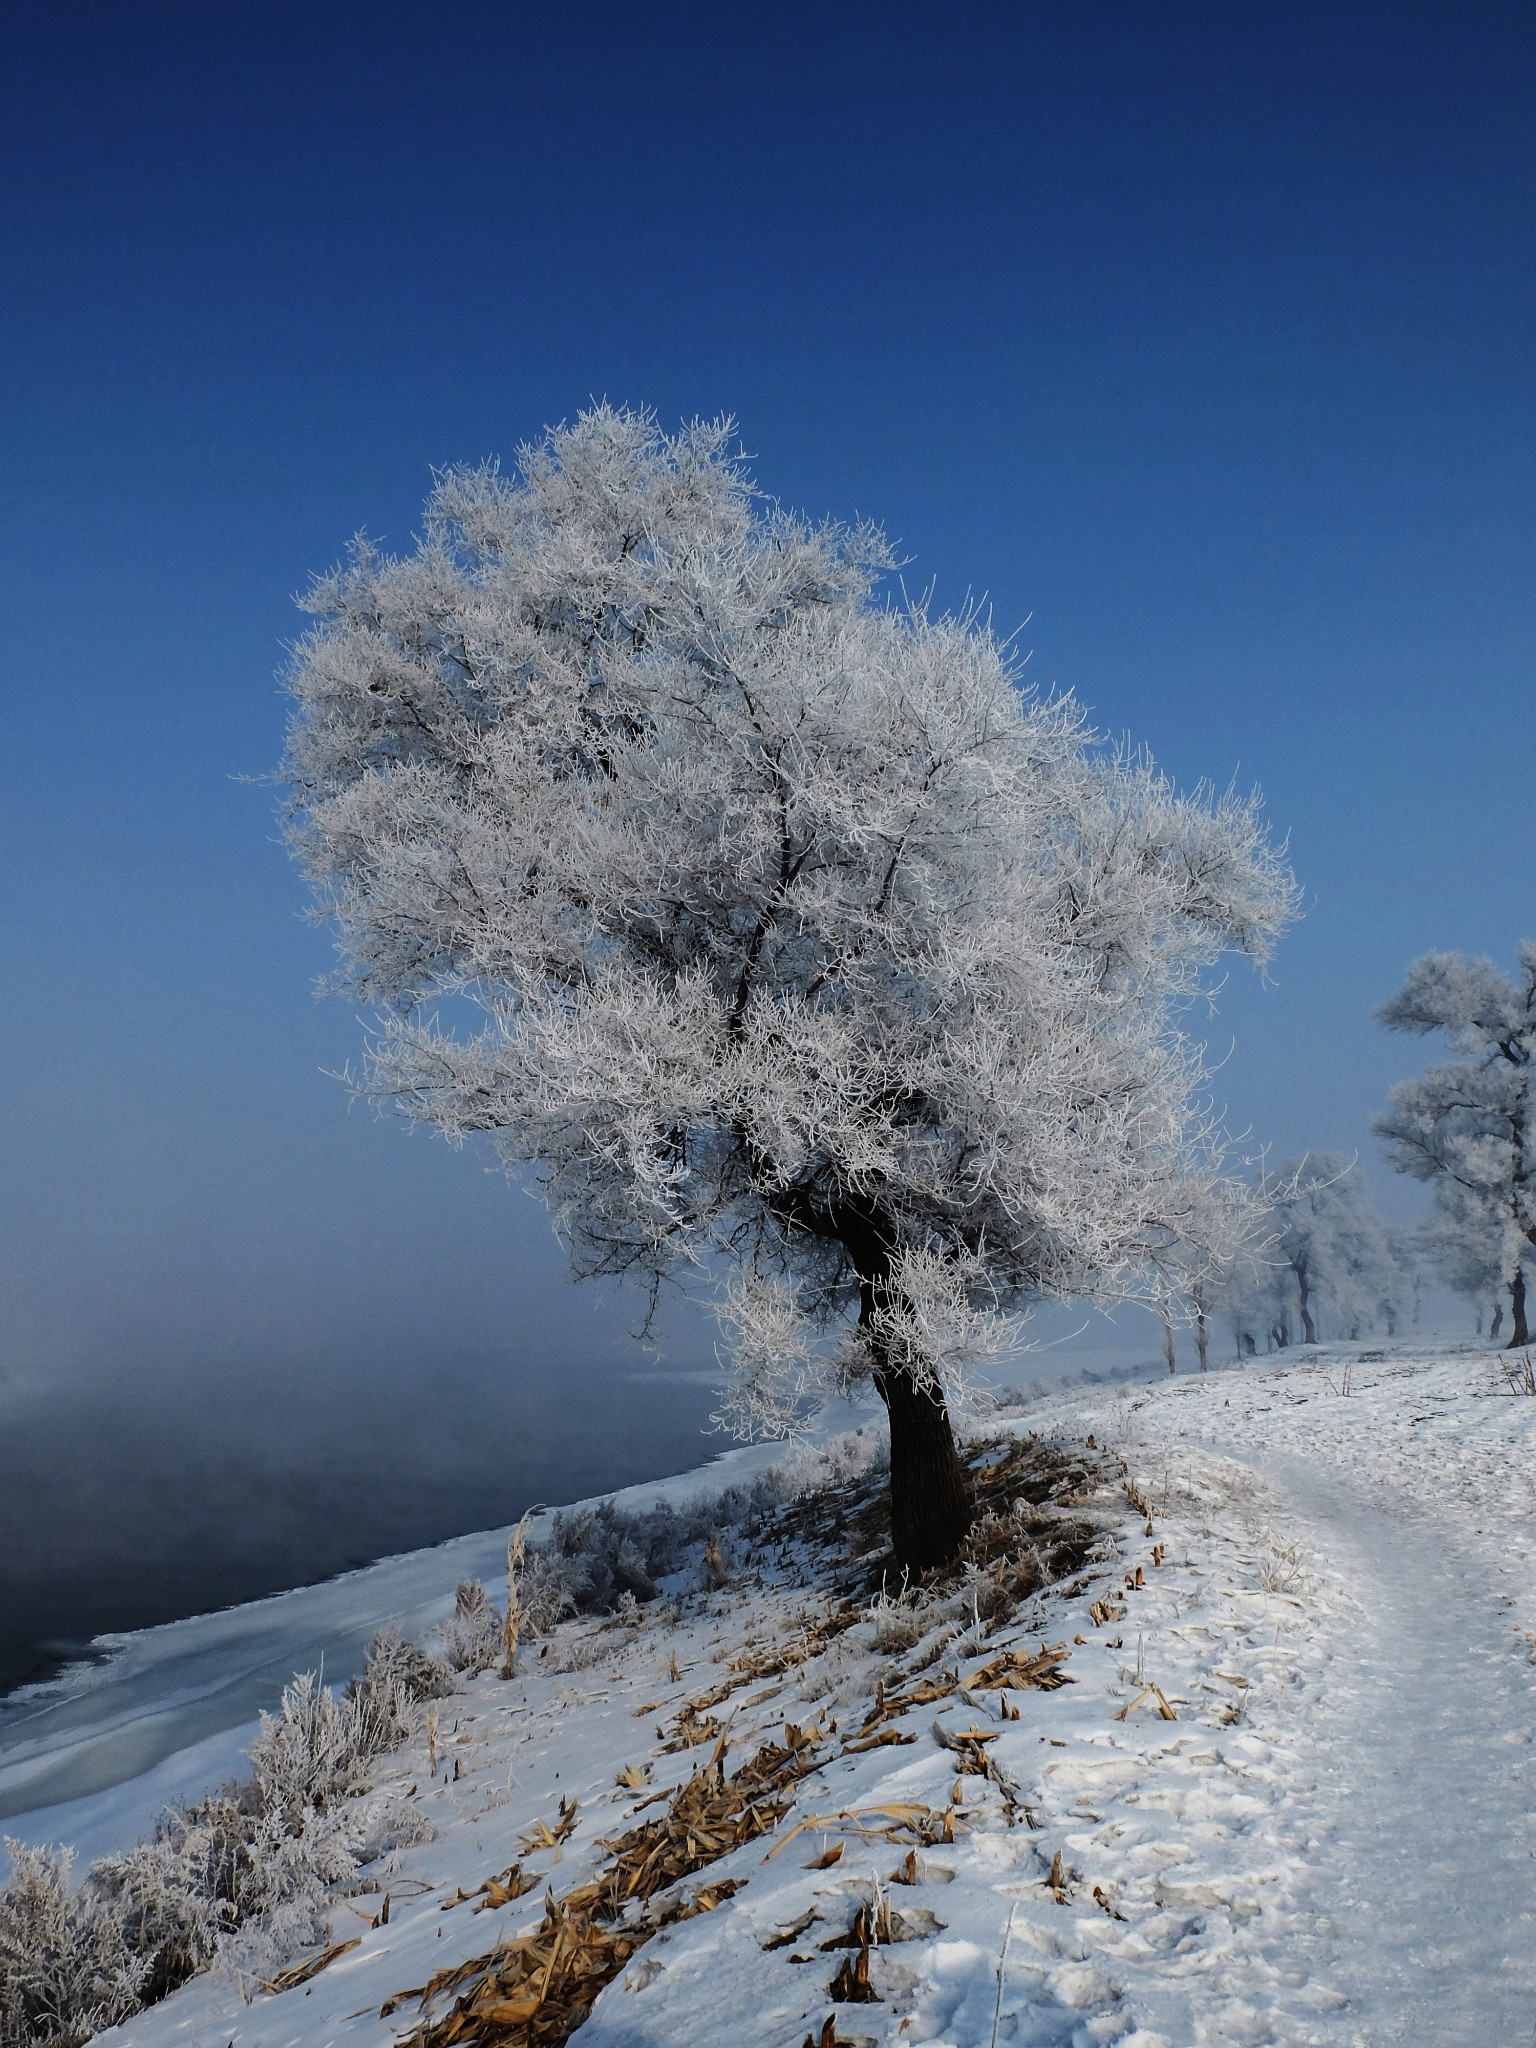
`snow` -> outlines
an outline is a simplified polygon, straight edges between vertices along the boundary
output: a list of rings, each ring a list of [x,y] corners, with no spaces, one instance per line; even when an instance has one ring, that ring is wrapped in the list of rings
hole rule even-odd
[[[723,1705],[734,1763],[787,1721],[820,1725],[825,1757],[780,1825],[707,1870],[745,1883],[726,1903],[658,1932],[604,1991],[579,2039],[595,2048],[793,2048],[834,2010],[828,1985],[847,1950],[825,1950],[878,1882],[905,1937],[871,1952],[878,2003],[837,2005],[839,2041],[987,2048],[996,2043],[1186,2048],[1186,2044],[1513,2044],[1536,2036],[1531,1860],[1536,1402],[1509,1393],[1495,1352],[1331,1347],[1287,1354],[1285,1364],[1045,1396],[1003,1426],[1107,1450],[1104,1561],[1030,1606],[975,1653],[957,1641],[943,1659],[964,1678],[1010,1642],[1066,1644],[1070,1686],[1008,1693],[954,1693],[885,1724],[914,1741],[848,1754],[843,1746],[896,1666],[862,1623],[763,1685],[744,1681]],[[680,1784],[709,1751],[663,1748],[682,1701],[722,1682],[746,1643],[783,1644],[828,1608],[825,1592],[776,1586],[774,1561],[761,1559],[676,1626],[569,1626],[511,1682],[485,1676],[441,1706],[434,1773],[425,1735],[381,1762],[379,1785],[412,1793],[438,1834],[378,1867],[391,1912],[379,1926],[379,1894],[335,1902],[331,1935],[358,1943],[304,1986],[249,2001],[215,1971],[114,2031],[123,2048],[389,2043],[417,2023],[414,1999],[381,2018],[384,2001],[538,1924],[546,1885],[559,1897],[604,1868],[602,1846],[653,1791]],[[997,1784],[957,1768],[933,1730],[978,1728],[1027,1809],[1010,1825]],[[454,1897],[521,1860],[536,1887],[501,1907]],[[953,1840],[919,1846],[892,1808],[949,1810]],[[521,1838],[574,1796],[576,1826],[559,1847],[528,1850]],[[444,1547],[440,1606],[464,1564]],[[1096,1627],[1089,1605],[1110,1598],[1125,1614]],[[615,1783],[626,1766],[650,1773],[642,1793]],[[409,1560],[417,1595],[425,1607],[427,1562]],[[892,1882],[915,1847],[917,1884]],[[1152,1504],[1151,1530],[1119,1482]]]

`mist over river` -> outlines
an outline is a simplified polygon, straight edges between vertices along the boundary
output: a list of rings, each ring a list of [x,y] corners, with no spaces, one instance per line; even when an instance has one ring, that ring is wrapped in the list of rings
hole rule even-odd
[[[694,1466],[727,1443],[707,1432],[714,1400],[708,1371],[659,1365],[637,1351],[629,1362],[526,1364],[476,1353],[333,1371],[297,1364],[216,1369],[192,1360],[178,1370],[0,1383],[0,1691],[45,1675],[100,1634],[141,1628],[317,1581],[376,1558],[513,1521],[531,1504],[565,1502]]]
[[[405,1342],[391,1359],[339,1348],[265,1361],[244,1357],[126,1360],[116,1375],[102,1367],[0,1379],[0,1693],[86,1654],[92,1638],[180,1619],[326,1579],[376,1559],[514,1522],[532,1504],[556,1505],[697,1467],[730,1445],[710,1424],[721,1373],[697,1321],[677,1316],[657,1352],[638,1343],[568,1290],[569,1322],[539,1349],[467,1350],[436,1358]],[[1141,1365],[1161,1372],[1161,1332],[1136,1310],[1117,1321],[1042,1305],[1029,1326],[1036,1347],[997,1371],[998,1390],[1073,1377],[1116,1377]]]

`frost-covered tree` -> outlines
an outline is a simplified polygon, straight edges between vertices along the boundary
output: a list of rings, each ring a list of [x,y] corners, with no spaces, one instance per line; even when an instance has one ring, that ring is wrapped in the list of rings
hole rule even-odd
[[[1404,1327],[1418,1327],[1422,1300],[1422,1276],[1427,1250],[1424,1227],[1416,1225],[1387,1225],[1384,1230],[1389,1259],[1384,1286],[1378,1295],[1377,1307],[1388,1337],[1397,1337]]]
[[[1351,1338],[1382,1321],[1394,1328],[1411,1297],[1411,1281],[1405,1275],[1374,1206],[1366,1180],[1354,1162],[1344,1155],[1319,1151],[1285,1163],[1266,1188],[1273,1206],[1273,1260],[1289,1279],[1303,1343],[1316,1343],[1324,1316],[1334,1334]]]
[[[1536,1264],[1536,1249],[1519,1246],[1511,1260],[1508,1227],[1496,1208],[1457,1183],[1443,1178],[1434,1185],[1435,1214],[1422,1233],[1426,1261],[1443,1284],[1475,1304],[1478,1332],[1482,1333],[1484,1312],[1489,1316],[1489,1335],[1497,1339],[1503,1324],[1506,1294],[1513,1294],[1513,1275],[1519,1275],[1524,1288],[1527,1269]]]
[[[729,450],[729,423],[696,423],[669,437],[648,416],[599,407],[522,452],[515,477],[485,465],[440,477],[415,552],[392,560],[362,541],[307,596],[314,623],[292,661],[291,843],[340,939],[336,989],[377,1015],[363,1088],[455,1140],[486,1133],[509,1169],[534,1173],[585,1274],[688,1275],[722,1288],[736,1376],[729,1416],[743,1430],[784,1429],[827,1374],[869,1374],[890,1415],[894,1550],[918,1570],[954,1554],[970,1516],[946,1403],[969,1362],[1014,1338],[1011,1315],[1043,1290],[1102,1299],[1158,1292],[1157,1256],[1174,1240],[1223,1256],[1222,1147],[1202,1098],[1202,1052],[1179,1021],[1224,951],[1262,959],[1293,909],[1293,885],[1247,797],[1178,794],[1144,757],[1101,743],[1072,700],[1031,698],[985,624],[877,601],[890,551],[874,530],[806,522],[761,499]]]
[[[1402,989],[1377,1014],[1386,1027],[1423,1036],[1440,1030],[1460,1057],[1392,1088],[1390,1109],[1375,1124],[1394,1166],[1415,1178],[1460,1189],[1467,1216],[1482,1217],[1499,1242],[1496,1256],[1511,1293],[1514,1346],[1529,1342],[1525,1266],[1536,1246],[1536,1007],[1536,942],[1523,942],[1518,950],[1518,976],[1507,975],[1486,958],[1446,952],[1429,953],[1412,964]]]

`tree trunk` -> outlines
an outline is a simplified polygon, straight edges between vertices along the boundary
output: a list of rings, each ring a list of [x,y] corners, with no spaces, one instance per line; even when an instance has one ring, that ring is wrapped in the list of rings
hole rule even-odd
[[[1310,1311],[1310,1299],[1306,1264],[1299,1264],[1294,1269],[1298,1281],[1300,1313],[1303,1329],[1303,1342],[1308,1345],[1313,1345],[1317,1342],[1315,1326]]]
[[[877,1213],[848,1210],[839,1216],[839,1235],[860,1282],[860,1324],[870,1335],[875,1356],[874,1383],[889,1415],[891,1460],[890,1489],[893,1551],[898,1568],[914,1577],[952,1562],[964,1544],[974,1518],[970,1484],[958,1454],[942,1386],[921,1384],[909,1365],[887,1357],[874,1327],[881,1309],[891,1305],[891,1233]]]
[[[1199,1372],[1203,1374],[1207,1369],[1207,1357],[1208,1337],[1206,1315],[1201,1307],[1196,1313],[1195,1328]]]
[[[1164,1355],[1171,1376],[1176,1373],[1175,1335],[1171,1319],[1165,1316],[1163,1320],[1164,1338]]]
[[[1489,1333],[1491,1340],[1497,1340],[1501,1332],[1503,1319],[1503,1306],[1502,1299],[1497,1299],[1494,1304],[1490,1325]],[[1481,1322],[1479,1318],[1479,1334],[1481,1334]]]
[[[909,1370],[895,1368],[877,1371],[874,1381],[888,1412],[890,1427],[892,1544],[897,1567],[914,1576],[953,1561],[969,1533],[973,1515],[969,1481],[958,1455],[942,1390],[917,1386]]]
[[[1526,1312],[1526,1288],[1523,1264],[1518,1266],[1510,1285],[1513,1324],[1512,1335],[1507,1348],[1518,1348],[1526,1346],[1530,1341]]]

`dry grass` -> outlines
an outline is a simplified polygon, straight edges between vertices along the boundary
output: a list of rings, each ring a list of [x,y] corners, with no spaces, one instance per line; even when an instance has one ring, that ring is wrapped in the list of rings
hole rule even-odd
[[[766,1743],[736,1774],[725,1774],[723,1739],[711,1759],[674,1794],[664,1814],[604,1843],[610,1858],[596,1878],[558,1899],[549,1894],[540,1928],[386,2002],[381,2017],[413,1998],[426,2005],[448,1992],[455,1994],[450,2010],[436,2019],[424,2019],[406,2039],[415,2048],[557,2048],[585,2020],[598,1994],[658,1927],[714,1909],[738,1889],[741,1880],[729,1879],[679,1894],[683,1881],[773,1827],[788,1809],[793,1787],[818,1761],[813,1737],[790,1726],[782,1743]],[[633,1900],[651,1908],[641,1919],[618,1924]]]
[[[879,1595],[874,1615],[856,1596],[885,1535],[884,1481],[873,1474],[796,1503],[776,1517],[774,1535],[852,1558],[853,1578],[833,1567],[837,1592],[827,1610],[807,1615],[781,1639],[749,1644],[730,1659],[719,1682],[679,1702],[657,1733],[663,1751],[678,1752],[713,1744],[712,1754],[666,1802],[660,1814],[598,1844],[607,1858],[594,1877],[558,1898],[549,1893],[538,1928],[387,2002],[383,2014],[416,2000],[424,2012],[404,2048],[557,2048],[585,2021],[598,1995],[662,1925],[714,1909],[739,1887],[735,1877],[691,1887],[688,1881],[784,1821],[800,1781],[834,1756],[920,1739],[887,1724],[920,1707],[989,1690],[1049,1690],[1069,1682],[1066,1645],[1008,1648],[966,1678],[946,1669],[878,1690],[872,1707],[830,1755],[820,1729],[785,1723],[783,1740],[766,1742],[734,1775],[725,1772],[726,1735],[716,1711],[736,1694],[820,1659],[860,1622],[888,1623],[907,1606]],[[1003,1626],[1031,1593],[1081,1567],[1099,1531],[1075,1510],[1105,1482],[1100,1464],[1035,1441],[1009,1439],[982,1449],[974,1472],[977,1519],[963,1559],[916,1590],[932,1619],[964,1599],[978,1637]],[[848,1838],[924,1846],[955,1839],[956,1809],[908,1802],[811,1814],[780,1834],[771,1855],[808,1832],[839,1837],[813,1862],[830,1868]],[[836,1944],[846,1950],[828,1992],[842,2003],[877,1999],[869,1965],[870,1949],[895,1936],[890,1906],[875,1898]],[[990,1757],[991,1729],[944,1730],[935,1724],[935,1736],[955,1757],[957,1779],[977,1775],[997,1786],[1010,1821],[1023,1807],[1016,1788]],[[449,1904],[502,1902],[529,1887],[518,1865]],[[574,1823],[574,1808],[562,1808],[559,1822],[525,1838],[530,1848],[565,1839]],[[724,1556],[716,1545],[703,1564],[706,1581],[724,1578]],[[912,1845],[893,1879],[917,1881],[917,1849]],[[645,1776],[632,1766],[625,1779],[637,1791]],[[893,1633],[918,1641],[909,1621]],[[515,1581],[509,1581],[509,1612],[517,1607]]]

